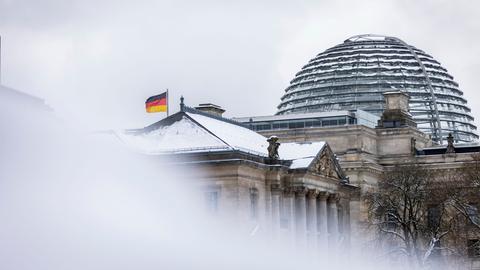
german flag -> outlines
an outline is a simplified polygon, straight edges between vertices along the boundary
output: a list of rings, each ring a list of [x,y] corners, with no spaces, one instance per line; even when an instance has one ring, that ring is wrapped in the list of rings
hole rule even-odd
[[[145,103],[146,107],[146,112],[150,113],[161,112],[167,112],[167,92],[164,92],[164,93],[154,96],[148,98]]]

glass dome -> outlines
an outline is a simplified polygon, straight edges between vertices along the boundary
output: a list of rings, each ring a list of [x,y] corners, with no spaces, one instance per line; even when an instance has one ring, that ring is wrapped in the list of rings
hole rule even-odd
[[[444,67],[430,55],[394,37],[374,35],[360,35],[349,38],[342,43],[319,54],[305,65],[296,75],[286,90],[279,105],[277,114],[301,113],[360,109],[378,115],[382,115],[384,104],[382,92],[399,90],[408,93],[410,97],[410,111],[420,130],[431,135],[433,140],[440,143],[445,142],[448,133],[452,133],[457,142],[470,142],[479,139],[475,132],[476,128],[468,106],[458,85]]]

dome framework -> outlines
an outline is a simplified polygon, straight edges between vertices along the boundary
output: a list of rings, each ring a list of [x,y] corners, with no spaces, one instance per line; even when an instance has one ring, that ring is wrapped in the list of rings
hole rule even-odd
[[[337,45],[319,54],[305,65],[296,75],[286,90],[279,105],[277,114],[301,113],[360,109],[378,115],[382,114],[384,107],[383,93],[398,90],[408,93],[410,97],[409,107],[412,115],[420,130],[431,135],[433,140],[439,143],[443,143],[450,132],[457,142],[471,142],[477,140],[476,129],[467,102],[453,77],[433,57],[395,37],[375,35],[357,35],[346,40],[341,44]]]

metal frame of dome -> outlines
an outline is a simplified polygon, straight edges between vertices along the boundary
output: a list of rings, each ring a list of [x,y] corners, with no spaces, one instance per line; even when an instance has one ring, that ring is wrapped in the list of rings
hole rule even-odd
[[[298,72],[287,89],[278,108],[277,114],[298,113],[352,109],[362,109],[379,115],[383,110],[383,92],[395,90],[402,90],[411,96],[410,106],[414,119],[422,131],[432,135],[432,139],[441,144],[448,133],[452,133],[458,142],[469,142],[479,139],[475,133],[476,127],[473,123],[473,117],[469,115],[470,109],[466,106],[467,101],[462,98],[463,92],[458,89],[458,85],[442,66],[433,57],[395,37],[369,34],[352,36],[343,42],[319,54],[314,58]]]

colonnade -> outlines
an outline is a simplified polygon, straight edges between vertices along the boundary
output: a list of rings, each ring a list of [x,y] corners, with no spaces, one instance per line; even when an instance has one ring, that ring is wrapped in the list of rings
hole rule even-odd
[[[273,187],[271,192],[272,204],[271,203],[273,233],[278,236],[281,234],[286,235],[286,238],[294,244],[311,248],[322,248],[322,249],[335,247],[338,243],[340,238],[340,226],[344,226],[339,221],[340,195],[316,189],[310,189],[302,186],[285,188]]]

